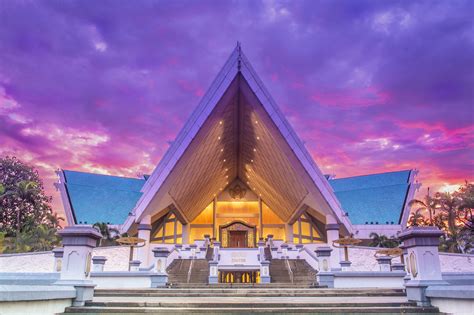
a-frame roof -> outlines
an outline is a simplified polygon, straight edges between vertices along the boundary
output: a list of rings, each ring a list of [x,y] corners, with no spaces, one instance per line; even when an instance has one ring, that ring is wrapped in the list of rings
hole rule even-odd
[[[124,224],[124,230],[128,229],[133,222],[140,222],[143,217],[154,214],[172,204],[179,210],[184,218],[190,221],[230,182],[237,177],[248,184],[284,221],[289,222],[302,206],[309,206],[324,215],[330,215],[345,226],[348,232],[352,231],[351,223],[345,215],[330,185],[267,91],[238,45],[231,55],[205,95],[142,189],[142,195],[131,215]]]

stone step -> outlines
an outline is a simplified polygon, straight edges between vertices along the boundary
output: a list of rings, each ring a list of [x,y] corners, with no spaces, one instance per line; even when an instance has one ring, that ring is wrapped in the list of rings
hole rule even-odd
[[[85,306],[90,307],[120,307],[133,308],[152,307],[156,308],[160,307],[177,308],[185,306],[191,308],[203,307],[214,308],[235,308],[244,306],[245,302],[232,302],[228,301],[224,302],[205,302],[207,301],[199,302],[188,302],[184,301],[178,302],[124,302],[114,301],[112,302],[87,302]],[[297,302],[293,301],[289,302],[277,302],[274,301],[270,302],[252,302],[252,308],[273,307],[281,308],[300,307],[335,307],[339,306],[350,307],[405,307],[416,306],[416,303],[407,302],[403,303],[397,302],[350,302],[344,303],[340,302],[336,303],[306,302]]]
[[[356,297],[387,296],[405,296],[404,291],[396,289],[382,289],[378,290],[364,289],[355,290],[349,289],[330,289],[286,288],[274,288],[270,287],[260,288],[256,287],[242,288],[212,288],[174,288],[170,289],[166,288],[158,289],[96,289],[94,297],[101,297],[140,296],[144,297],[161,296],[269,296],[290,296],[337,297],[358,296]]]
[[[439,310],[434,307],[417,307],[413,306],[399,307],[382,307],[378,306],[372,307],[359,307],[361,308],[336,306],[330,307],[293,307],[289,308],[269,307],[255,308],[251,307],[221,308],[197,307],[199,308],[185,307],[172,308],[166,307],[144,307],[140,308],[108,307],[67,307],[64,314],[99,314],[103,313],[114,314],[127,314],[131,315],[136,314],[150,313],[157,314],[168,314],[173,313],[174,315],[185,314],[224,314],[228,315],[237,314],[273,314],[275,315],[295,313],[300,314],[325,314],[329,313],[340,314],[360,314],[364,313],[387,314],[400,314],[404,313],[417,314],[432,313],[439,314]]]

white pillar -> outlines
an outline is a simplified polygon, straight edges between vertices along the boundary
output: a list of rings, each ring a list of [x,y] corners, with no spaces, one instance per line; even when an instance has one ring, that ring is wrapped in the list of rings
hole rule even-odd
[[[338,239],[339,239],[339,224],[335,222],[335,220],[331,217],[327,217],[328,222],[325,227],[327,236],[327,242],[328,244],[333,250],[330,257],[331,257],[331,269],[334,270],[339,270],[341,269],[340,264],[341,259],[340,256],[340,248],[334,247],[332,242]]]
[[[92,268],[94,272],[103,272],[104,270],[104,266],[107,259],[105,256],[94,256],[93,258],[92,256],[93,267],[94,268]]]
[[[403,246],[407,251],[407,257],[405,258],[410,276],[410,280],[405,284],[408,299],[412,301],[416,301],[418,305],[425,306],[431,304],[425,294],[426,288],[431,285],[445,285],[448,283],[443,281],[441,272],[438,248],[440,236],[444,233],[435,227],[431,226],[428,227],[412,227],[399,234],[399,239],[403,242]]]
[[[188,224],[184,224],[182,227],[182,244],[189,244],[190,225],[189,223]]]
[[[53,272],[61,272],[62,266],[62,262],[64,251],[65,250],[61,247],[57,247],[52,250],[54,255],[54,267]]]
[[[92,251],[97,245],[98,240],[103,236],[94,228],[90,226],[80,225],[66,227],[57,233],[62,239],[64,251],[60,279],[56,284],[67,285],[72,285],[76,290],[76,296],[73,302],[73,306],[83,306],[88,301],[92,300],[95,286],[89,278],[91,267],[91,263]]]
[[[157,247],[159,248],[154,248],[153,251],[155,259],[155,269],[154,271],[158,273],[166,274],[167,257],[168,257],[170,253],[168,249],[165,247]]]
[[[92,250],[96,247],[98,240],[102,238],[102,236],[94,227],[77,225],[75,226],[69,226],[58,232],[62,239],[62,242],[64,247],[63,260],[60,279],[63,280],[86,280],[89,275],[91,267]]]
[[[293,229],[293,225],[287,224],[285,224],[285,228],[286,240],[287,243],[292,243],[294,242]]]
[[[137,255],[136,259],[140,261],[144,265],[142,266],[148,267],[150,264],[149,255],[150,257],[150,247],[151,231],[152,227],[151,222],[151,216],[147,215],[142,219],[137,227],[138,233],[138,237],[145,240],[145,244],[141,247],[137,247]]]

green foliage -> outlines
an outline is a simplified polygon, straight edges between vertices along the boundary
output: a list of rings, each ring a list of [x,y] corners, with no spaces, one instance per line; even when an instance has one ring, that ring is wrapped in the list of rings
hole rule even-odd
[[[106,223],[102,222],[97,222],[92,226],[95,228],[101,233],[102,237],[99,242],[99,246],[112,245],[116,245],[115,239],[116,240],[119,236],[120,238],[120,233],[117,229],[109,227]]]
[[[0,159],[0,251],[7,252],[17,252],[49,250],[60,243],[56,233],[63,219],[53,213],[50,205],[51,197],[45,194],[43,184],[37,171],[30,166],[25,164],[16,158],[8,156]]]
[[[439,192],[432,196],[428,193],[423,200],[411,200],[410,205],[417,207],[411,215],[408,224],[411,226],[421,226],[430,225],[435,226],[445,232],[445,235],[440,238],[440,250],[449,252],[462,253],[470,253],[474,248],[474,220],[473,216],[474,202],[474,185],[467,182],[454,193],[443,193]],[[427,212],[429,216],[427,219],[423,214]]]
[[[369,236],[371,239],[371,243],[370,241],[369,246],[378,247],[389,248],[393,248],[399,246],[400,242],[399,240],[393,237],[390,237],[390,238],[385,235],[380,235],[374,232],[372,232]]]

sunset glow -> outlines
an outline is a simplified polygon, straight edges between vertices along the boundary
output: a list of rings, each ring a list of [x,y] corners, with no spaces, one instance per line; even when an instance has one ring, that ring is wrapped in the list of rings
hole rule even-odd
[[[239,1],[159,2],[155,5],[122,1],[89,2],[87,7],[78,2],[50,1],[32,4],[27,1],[5,1],[0,9],[0,155],[14,155],[37,168],[44,179],[47,191],[54,197],[54,209],[62,211],[59,196],[53,186],[58,168],[134,177],[140,174],[150,174],[202,97],[238,40],[275,100],[324,173],[334,174],[339,177],[407,169],[420,169],[417,180],[436,191],[453,192],[465,181],[474,178],[474,75],[474,41],[472,36],[474,1],[417,2],[353,1],[340,6],[329,1],[265,2]]]

